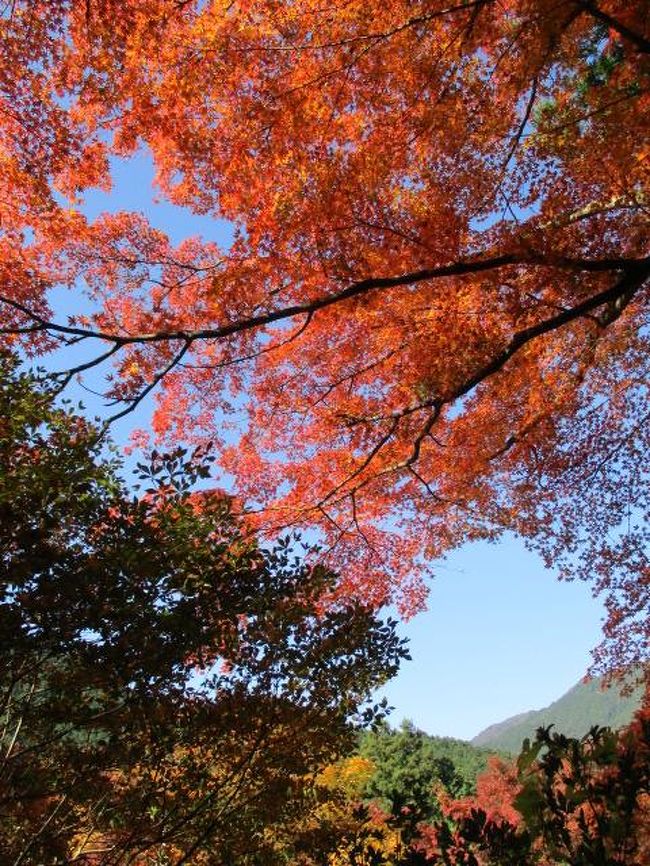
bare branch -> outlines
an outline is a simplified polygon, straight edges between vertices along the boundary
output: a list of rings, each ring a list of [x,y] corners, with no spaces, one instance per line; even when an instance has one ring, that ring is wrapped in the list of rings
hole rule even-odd
[[[87,370],[98,366],[117,352],[120,348],[119,344],[114,344],[110,349],[87,362],[78,365],[64,372],[55,374],[51,377],[60,383],[58,387],[59,392],[64,390],[75,376]]]

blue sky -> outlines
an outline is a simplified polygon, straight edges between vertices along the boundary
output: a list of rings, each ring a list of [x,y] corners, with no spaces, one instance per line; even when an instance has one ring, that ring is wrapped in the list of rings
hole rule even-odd
[[[433,565],[429,610],[399,628],[410,639],[413,660],[404,664],[401,673],[383,691],[395,709],[390,720],[397,725],[405,716],[428,733],[470,738],[486,726],[519,712],[548,705],[582,677],[589,665],[589,650],[599,642],[603,606],[591,597],[589,586],[579,583],[561,583],[516,539],[509,537],[497,544],[474,544],[457,551],[443,563]],[[139,210],[145,213],[153,225],[167,232],[175,243],[195,233],[226,246],[231,236],[229,224],[194,214],[154,198],[152,165],[143,154],[131,160],[114,162],[114,187],[111,193],[91,192],[82,208],[91,218],[103,211]],[[146,425],[151,399],[135,414],[114,425],[113,436],[119,444],[125,444],[130,429]],[[65,303],[65,312],[73,312],[69,297]]]
[[[427,611],[401,627],[401,632],[410,638],[413,661],[404,664],[398,677],[383,691],[394,707],[393,724],[406,717],[431,734],[470,738],[489,725],[520,712],[549,705],[583,676],[590,661],[589,652],[599,641],[603,606],[592,597],[587,584],[559,582],[537,556],[526,550],[520,540],[510,536],[495,544],[477,543],[458,550],[443,563],[432,566],[433,576]]]

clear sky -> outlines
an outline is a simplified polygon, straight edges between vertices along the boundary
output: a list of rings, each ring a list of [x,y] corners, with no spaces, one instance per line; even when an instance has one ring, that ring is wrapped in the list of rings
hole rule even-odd
[[[559,697],[583,676],[589,663],[589,651],[599,640],[603,606],[592,598],[588,585],[559,583],[536,556],[526,551],[518,540],[509,538],[495,545],[477,544],[458,550],[446,562],[433,566],[429,610],[399,628],[410,639],[413,661],[405,663],[398,677],[384,690],[395,709],[390,721],[396,724],[406,717],[429,733],[470,739],[486,726],[518,712],[543,707]],[[155,226],[167,232],[175,242],[195,233],[226,246],[231,236],[228,224],[206,217],[199,217],[165,202],[156,202],[152,184],[153,170],[146,156],[114,164],[114,189],[108,194],[94,192],[88,195],[83,210],[93,218],[102,211],[142,210]],[[113,436],[122,445],[133,427],[145,427],[151,400],[136,413],[115,425]],[[69,297],[64,304],[66,312],[74,311]]]
[[[517,538],[509,537],[495,544],[479,543],[461,548],[440,565],[434,564],[428,610],[400,628],[409,637],[413,662],[405,662],[399,675],[384,691],[394,708],[393,724],[406,717],[429,733],[470,739],[488,725],[520,712],[545,707],[582,678],[590,662],[589,652],[599,641],[603,606],[592,598],[587,584],[560,582]]]

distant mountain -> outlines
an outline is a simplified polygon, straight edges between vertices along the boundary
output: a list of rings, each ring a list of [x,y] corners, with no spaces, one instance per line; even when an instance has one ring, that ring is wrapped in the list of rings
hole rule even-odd
[[[525,712],[488,727],[471,740],[471,744],[484,748],[491,748],[518,754],[524,739],[533,737],[538,727],[554,724],[554,730],[568,736],[581,737],[594,725],[606,726],[616,729],[628,724],[641,702],[642,690],[638,687],[631,696],[621,697],[617,686],[603,691],[601,679],[595,679],[585,683],[581,681],[559,699],[544,709]]]

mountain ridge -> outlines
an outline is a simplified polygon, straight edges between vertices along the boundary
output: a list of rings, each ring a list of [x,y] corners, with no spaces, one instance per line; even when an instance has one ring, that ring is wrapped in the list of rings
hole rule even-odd
[[[581,680],[554,702],[538,710],[528,710],[488,726],[468,742],[480,748],[493,748],[515,754],[519,752],[524,739],[533,737],[537,728],[554,724],[555,730],[568,736],[581,737],[594,725],[611,727],[616,729],[628,724],[641,702],[642,688],[638,685],[630,695],[621,696],[619,685],[604,689],[602,678],[595,678],[587,681]]]

